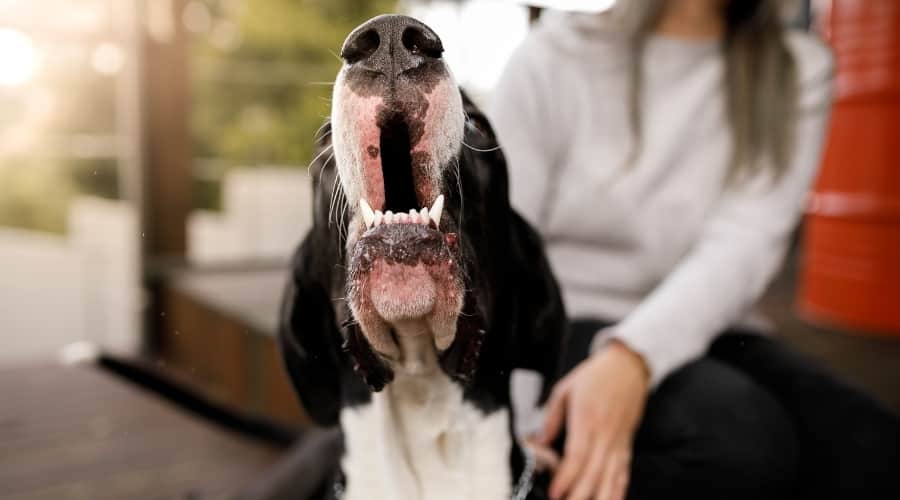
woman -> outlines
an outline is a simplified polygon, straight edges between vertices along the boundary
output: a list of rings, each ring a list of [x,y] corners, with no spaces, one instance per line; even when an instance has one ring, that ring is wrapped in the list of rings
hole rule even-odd
[[[542,233],[572,319],[571,372],[554,388],[536,446],[549,446],[566,427],[563,450],[551,487],[551,498],[589,499],[656,498],[879,498],[891,484],[891,465],[897,465],[897,420],[872,401],[837,382],[762,335],[721,335],[725,330],[765,333],[770,329],[753,307],[779,268],[819,163],[830,107],[833,63],[828,48],[810,36],[783,30],[776,0],[622,0],[606,15],[546,14],[512,59],[496,91],[491,116],[510,166],[512,203]]]

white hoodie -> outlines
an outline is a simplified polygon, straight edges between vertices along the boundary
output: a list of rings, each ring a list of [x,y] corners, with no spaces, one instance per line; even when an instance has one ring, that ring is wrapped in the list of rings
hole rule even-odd
[[[494,94],[489,113],[509,163],[512,204],[543,234],[551,263],[561,285],[570,318],[597,318],[619,321],[610,334],[644,356],[651,370],[653,386],[679,366],[702,355],[716,335],[734,325],[762,327],[752,310],[780,266],[818,166],[830,108],[833,64],[829,50],[812,36],[790,31],[785,38],[796,60],[800,86],[800,112],[795,131],[795,144],[789,171],[775,183],[769,170],[735,184],[726,184],[731,148],[723,88],[723,59],[717,41],[692,41],[654,36],[648,40],[644,61],[641,152],[633,166],[624,165],[632,146],[628,114],[627,53],[619,36],[603,27],[600,15],[547,14],[514,54]]]

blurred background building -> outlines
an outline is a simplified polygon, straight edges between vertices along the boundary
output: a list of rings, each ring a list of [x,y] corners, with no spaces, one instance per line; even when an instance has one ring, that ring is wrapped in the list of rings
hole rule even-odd
[[[282,372],[273,338],[287,260],[311,222],[307,165],[312,158],[313,142],[330,110],[331,83],[340,65],[337,53],[345,36],[363,20],[383,12],[406,12],[425,21],[441,35],[457,79],[478,102],[486,103],[508,56],[526,34],[542,2],[417,0],[0,0],[0,399],[20,403],[0,405],[0,498],[161,498],[148,492],[166,491],[162,498],[220,498],[232,493],[256,471],[272,462],[305,421]],[[821,233],[807,234],[819,259],[805,259],[799,245],[764,304],[792,343],[900,410],[900,327],[859,323],[859,308],[829,316],[844,289],[841,280],[805,273],[809,293],[801,291],[799,303],[815,324],[800,320],[794,309],[799,262],[819,262],[817,270],[851,269],[843,249],[821,244]],[[868,0],[869,15],[857,23],[862,31],[834,33],[840,72],[866,58],[870,75],[889,74],[878,95],[900,96],[900,2]],[[798,27],[808,27],[816,11],[820,20],[838,3],[850,18],[863,0],[793,1],[791,18]],[[900,178],[889,172],[851,190],[900,195]],[[883,150],[896,141],[883,130],[900,131],[900,111],[875,118]],[[844,206],[827,195],[810,207],[810,216],[828,219]],[[897,255],[900,239],[875,240],[879,257]],[[882,311],[900,311],[896,285],[876,306]],[[117,374],[165,397],[165,404],[118,382]],[[106,370],[57,368],[57,363],[89,360]],[[900,282],[900,267],[877,270],[883,281]],[[860,88],[839,74],[839,99]],[[208,420],[255,435],[247,439],[208,425]],[[897,211],[877,218],[898,232]],[[874,39],[881,52],[852,52]],[[173,409],[179,405],[205,417],[197,420]],[[831,172],[857,168],[832,161]],[[827,193],[841,192],[827,176]]]

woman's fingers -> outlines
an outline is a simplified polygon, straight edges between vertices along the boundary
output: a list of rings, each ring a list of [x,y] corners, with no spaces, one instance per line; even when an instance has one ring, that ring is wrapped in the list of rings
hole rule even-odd
[[[556,386],[547,405],[546,419],[541,437],[542,444],[549,444],[557,437],[565,421],[567,432],[564,454],[550,486],[550,498],[601,498],[605,500],[622,499],[627,489],[627,472],[630,465],[631,439],[639,422],[647,392],[647,372],[639,360],[624,347],[616,347],[612,344],[582,363]]]
[[[537,441],[531,439],[527,439],[525,444],[534,455],[536,463],[536,467],[538,471],[548,471],[552,473],[558,468],[560,461],[559,455],[553,449],[538,443]]]
[[[588,454],[583,448],[583,445],[578,445],[571,447],[567,446],[563,459],[554,476],[550,490],[550,495],[554,500],[563,498],[571,488],[574,481],[584,467]],[[573,438],[570,434],[569,439]]]
[[[543,445],[549,446],[559,433],[566,416],[566,406],[569,392],[567,380],[563,379],[555,386],[545,407],[545,418],[538,442]]]
[[[612,497],[612,500],[625,500],[630,476],[630,464],[629,462],[614,480],[615,486]]]
[[[594,497],[606,467],[608,467],[606,458],[607,454],[606,448],[601,441],[597,443],[592,452],[583,472],[578,477],[570,495],[566,498],[573,500],[586,500]]]
[[[616,478],[620,469],[617,461],[610,459],[603,470],[603,473],[600,479],[598,487],[595,491],[596,493],[595,500],[610,500],[615,486],[613,482]]]
[[[550,493],[552,499],[562,498],[570,491],[573,484],[584,469],[592,451],[594,442],[592,434],[594,424],[578,413],[577,408],[570,408],[570,414],[568,420],[568,426],[563,459],[559,466],[551,484]]]
[[[625,454],[620,454],[608,460],[608,466],[604,469],[604,473],[600,480],[599,488],[596,493],[595,500],[624,500],[630,465],[630,461]]]

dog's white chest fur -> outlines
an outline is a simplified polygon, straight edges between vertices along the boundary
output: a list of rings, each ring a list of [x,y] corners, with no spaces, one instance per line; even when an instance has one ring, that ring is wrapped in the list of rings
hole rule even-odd
[[[348,482],[344,497],[348,500],[501,500],[510,498],[511,484],[509,460],[512,443],[509,428],[509,411],[501,409],[487,415],[471,404],[463,401],[461,388],[437,368],[426,375],[397,374],[396,380],[381,392],[374,394],[371,404],[345,409],[340,413],[346,450],[341,464]]]

